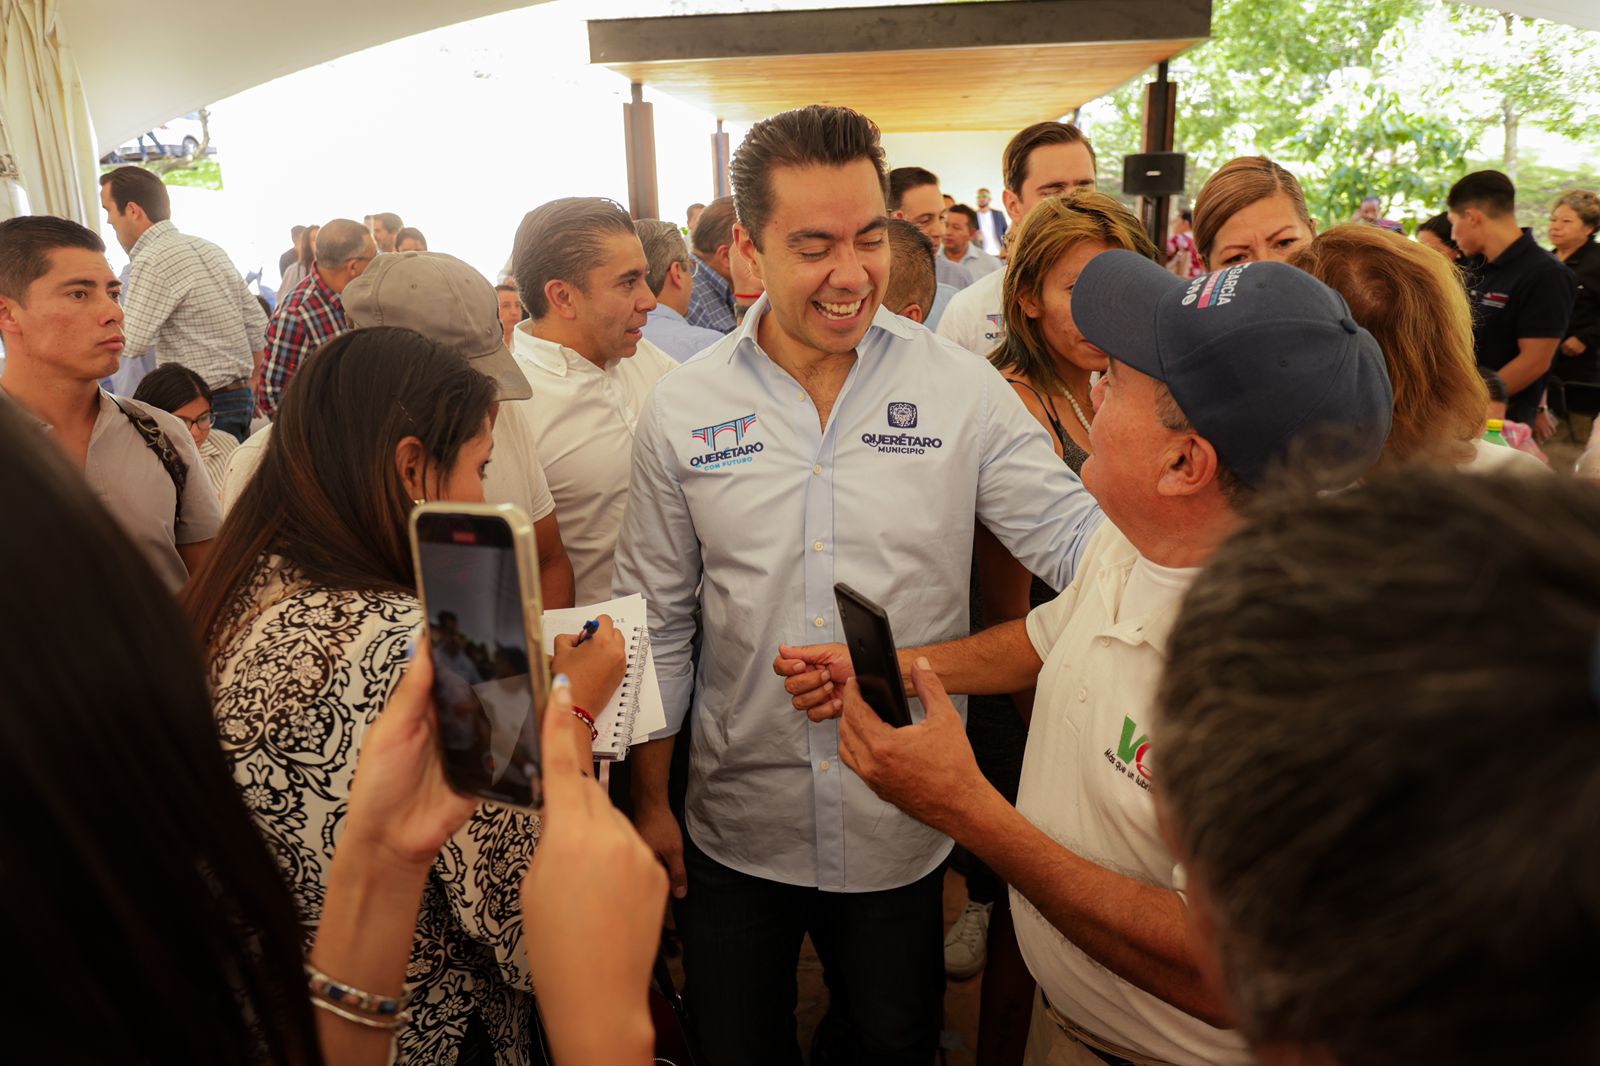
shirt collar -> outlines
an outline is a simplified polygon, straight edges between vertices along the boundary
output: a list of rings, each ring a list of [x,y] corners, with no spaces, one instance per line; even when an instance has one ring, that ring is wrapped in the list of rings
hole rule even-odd
[[[1095,578],[1107,619],[1117,618],[1115,622],[1108,622],[1102,633],[1131,645],[1148,644],[1162,656],[1166,655],[1168,641],[1182,602],[1182,597],[1151,614],[1125,618],[1118,618],[1118,610],[1134,567],[1139,558],[1138,549],[1122,535],[1121,543],[1109,548]]]
[[[157,241],[163,236],[169,233],[176,233],[176,227],[169,219],[155,223],[138,238],[129,253],[130,260],[138,255],[141,249],[148,245]]]
[[[341,295],[330,288],[317,269],[313,266],[311,275],[314,279],[314,289],[324,301],[343,311]]]
[[[1538,249],[1538,244],[1534,241],[1529,228],[1524,227],[1519,236],[1499,257],[1491,261],[1487,265],[1494,268],[1502,267],[1523,257],[1532,249]]]
[[[868,329],[857,346],[858,355],[865,353],[880,343],[887,343],[884,334],[902,340],[910,339],[913,335],[909,321],[895,314],[880,304]],[[729,351],[728,361],[730,365],[742,352],[765,354],[758,343],[758,331],[761,318],[769,311],[771,305],[764,292],[747,311],[742,322],[733,336],[739,338]]]
[[[578,352],[555,342],[538,337],[532,333],[533,320],[524,320],[513,329],[513,350],[515,355],[558,377],[566,377],[571,371],[584,372],[588,370],[603,372]]]

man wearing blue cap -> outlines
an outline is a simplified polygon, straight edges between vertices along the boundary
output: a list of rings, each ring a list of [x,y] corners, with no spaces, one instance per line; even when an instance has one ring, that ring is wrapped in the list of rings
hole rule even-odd
[[[1167,637],[1187,585],[1220,544],[1244,522],[1240,508],[1283,466],[1310,449],[1348,483],[1377,461],[1390,427],[1394,399],[1379,346],[1353,321],[1342,298],[1311,276],[1279,263],[1254,262],[1190,280],[1178,279],[1134,252],[1104,252],[1085,268],[1073,292],[1074,319],[1086,338],[1110,356],[1110,369],[1096,387],[1091,456],[1082,475],[1111,520],[1091,533],[1072,583],[1058,598],[1021,619],[957,641],[900,651],[903,675],[928,709],[924,722],[897,730],[878,720],[859,698],[847,652],[823,645],[777,664],[798,706],[816,719],[842,715],[840,756],[877,794],[968,848],[1011,884],[1018,943],[1039,986],[1025,1061],[1030,1066],[1109,1063],[1242,1064],[1253,1060],[1203,969],[1207,955],[1187,920],[1182,874],[1161,836],[1150,791],[1159,765],[1149,739],[1154,692],[1164,663]],[[946,691],[1005,694],[1033,685],[1038,689],[1017,801],[1010,806],[980,774]],[[816,684],[845,684],[841,699]]]

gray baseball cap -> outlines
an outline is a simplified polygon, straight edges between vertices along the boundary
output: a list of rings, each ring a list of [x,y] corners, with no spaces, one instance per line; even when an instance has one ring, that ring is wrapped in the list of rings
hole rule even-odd
[[[1377,341],[1355,322],[1343,297],[1316,278],[1294,267],[1274,262],[1248,262],[1193,279],[1180,279],[1138,253],[1119,249],[1098,254],[1083,270],[1073,292],[1073,319],[1082,335],[1111,358],[1164,383],[1197,432],[1215,447],[1221,460],[1245,482],[1260,488],[1274,465],[1291,459],[1296,441],[1316,447],[1315,459],[1362,474],[1379,458],[1392,425],[1394,398],[1385,360]]]
[[[340,298],[351,327],[394,326],[412,329],[445,347],[460,352],[496,383],[498,400],[531,399],[532,389],[503,340],[503,329],[498,316],[498,300],[490,283],[470,265],[443,253],[409,251],[378,255],[361,275],[349,283]]]

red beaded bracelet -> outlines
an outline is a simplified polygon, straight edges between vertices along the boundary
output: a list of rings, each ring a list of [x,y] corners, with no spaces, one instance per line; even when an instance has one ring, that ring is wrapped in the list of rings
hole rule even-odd
[[[587,711],[575,705],[572,708],[573,715],[579,719],[583,724],[587,726],[591,734],[591,741],[598,739],[598,731],[596,727],[595,720]]]

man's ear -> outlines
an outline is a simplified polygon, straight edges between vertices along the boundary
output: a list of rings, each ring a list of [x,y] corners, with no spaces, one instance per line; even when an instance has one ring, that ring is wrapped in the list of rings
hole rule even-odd
[[[719,246],[717,255],[739,255],[743,257],[746,265],[754,277],[765,281],[760,258],[760,253],[756,248],[749,232],[743,224],[735,223],[733,230],[734,242],[733,246]],[[724,260],[728,263],[731,276],[731,262]]]
[[[575,286],[563,279],[552,279],[544,285],[544,292],[549,309],[549,312],[567,320],[574,320],[578,317],[577,302],[578,293]]]
[[[19,302],[10,297],[0,296],[0,333],[17,335],[22,332],[17,312],[21,306]]]
[[[1002,200],[1011,224],[1015,225],[1021,221],[1022,213],[1020,199],[1008,187],[1002,191]]]
[[[1221,471],[1220,459],[1211,443],[1192,431],[1176,436],[1167,451],[1157,490],[1160,495],[1174,497],[1195,495],[1217,480]]]
[[[663,288],[676,286],[687,291],[692,291],[693,275],[688,263],[681,261],[675,261],[670,264],[666,284]]]
[[[921,323],[925,323],[925,313],[920,304],[914,302],[896,312],[901,316],[916,322]]]

